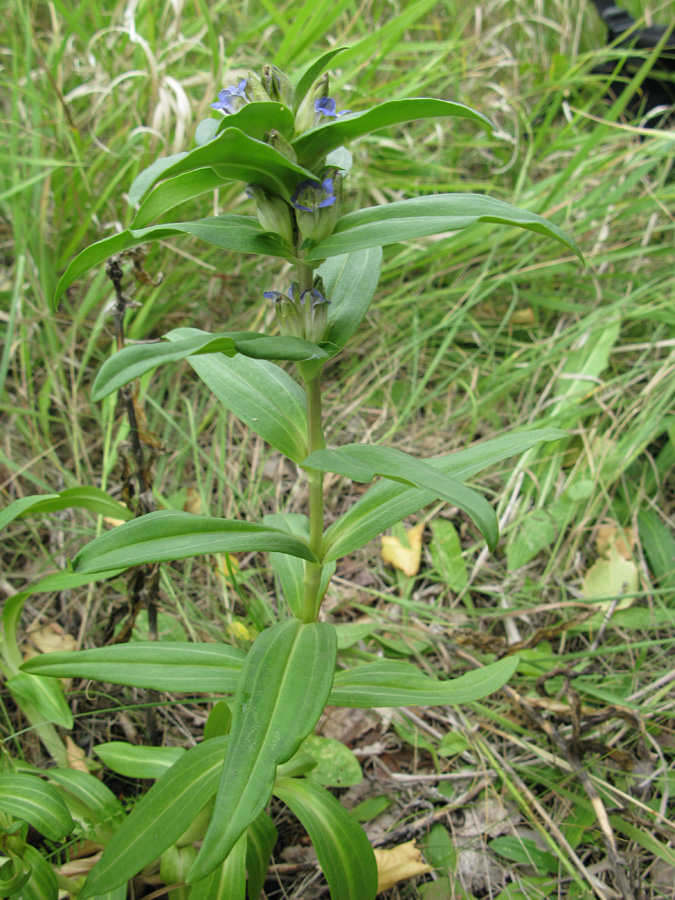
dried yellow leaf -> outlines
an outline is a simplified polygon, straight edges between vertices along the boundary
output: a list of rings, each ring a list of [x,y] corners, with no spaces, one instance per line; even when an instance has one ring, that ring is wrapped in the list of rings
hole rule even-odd
[[[389,889],[399,882],[431,871],[431,867],[424,860],[419,849],[415,845],[415,840],[408,842],[387,850],[374,849],[378,873],[378,894]]]
[[[66,736],[65,740],[68,762],[68,767],[74,770],[88,773],[89,771],[86,761],[86,752],[74,742],[70,736]]]
[[[399,539],[393,536],[382,536],[381,554],[383,561],[404,572],[407,576],[412,577],[418,573],[421,559],[422,538],[424,527],[424,522],[411,528],[405,533],[409,546],[405,547]]]

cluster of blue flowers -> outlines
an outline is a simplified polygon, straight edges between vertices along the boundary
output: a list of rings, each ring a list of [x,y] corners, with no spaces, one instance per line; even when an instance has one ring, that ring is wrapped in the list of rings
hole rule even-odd
[[[332,233],[341,214],[342,176],[337,168],[325,168],[316,178],[301,180],[288,201],[281,196],[255,184],[248,185],[246,193],[255,202],[259,221],[263,229],[278,236],[296,253],[307,241],[318,243]],[[298,285],[291,285],[288,294],[272,291],[265,292],[263,297],[273,300],[282,333],[316,341],[324,339],[327,323],[327,301],[322,285],[316,283],[311,291],[305,290],[297,297]],[[210,107],[232,116],[250,102],[274,100],[292,108],[294,89],[289,79],[276,66],[263,66],[261,78],[253,73],[220,91],[216,102]],[[336,119],[348,114],[349,110],[338,111],[335,99],[328,96],[329,76],[325,74],[318,79],[299,105],[295,115],[295,132],[299,134],[321,125],[322,121]],[[295,154],[287,138],[272,129],[265,137],[266,142],[295,162]]]

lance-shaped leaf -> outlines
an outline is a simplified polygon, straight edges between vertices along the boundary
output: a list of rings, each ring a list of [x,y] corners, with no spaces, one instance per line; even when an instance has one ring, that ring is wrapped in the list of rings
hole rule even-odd
[[[221,356],[209,356],[190,357],[190,364],[200,378],[224,406],[232,412],[273,447],[295,462],[302,460],[307,454],[307,433],[306,396],[299,384],[286,372],[274,363],[237,356],[231,359]],[[195,329],[183,328],[168,333],[167,338],[173,342],[201,333]]]
[[[78,896],[82,900],[112,890],[122,884],[159,856],[170,846],[177,841],[209,801],[217,788],[228,737],[218,737],[204,742],[188,750],[150,789],[134,807],[128,817],[115,833],[100,859],[86,880],[83,890]]]
[[[111,256],[140,245],[185,234],[192,235],[212,245],[234,251],[283,257],[289,258],[288,247],[277,237],[267,232],[263,232],[256,218],[238,215],[224,215],[187,222],[155,225],[139,229],[129,229],[104,239],[88,247],[73,260],[58,283],[53,302],[56,307],[61,296],[72,283],[91,268],[103,262]]]
[[[246,900],[248,848],[250,828],[237,842],[226,860],[203,879],[192,886],[189,893],[189,900]],[[260,890],[254,900],[259,900],[262,884]]]
[[[430,492],[437,498],[444,499],[467,513],[479,528],[491,550],[496,547],[499,536],[497,519],[490,505],[480,494],[428,464],[401,451],[390,448],[360,444],[352,444],[333,450],[329,449],[315,451],[300,464],[304,468],[312,468],[340,474],[359,482],[367,482],[379,476]]]
[[[452,117],[470,118],[490,130],[494,127],[484,115],[462,104],[433,98],[410,98],[406,99],[388,101],[366,111],[342,116],[302,134],[292,142],[300,163],[311,168],[328,153],[348,142],[362,136],[387,127],[427,118]]]
[[[290,534],[260,524],[220,518],[193,515],[189,513],[170,510],[163,510],[144,515],[117,527],[90,542],[77,554],[72,564],[75,572],[82,573],[104,571],[123,566],[129,567],[142,564],[169,561],[210,553],[265,550],[289,553],[313,562],[318,562],[307,542]]]
[[[44,495],[32,495],[20,498],[10,503],[0,511],[0,530],[3,529],[15,519],[23,515],[29,515],[32,509],[41,505],[48,500],[55,500],[59,498],[60,494],[48,494]]]
[[[128,194],[129,203],[133,206],[137,204],[143,196],[162,175],[162,174],[176,163],[188,155],[188,151],[182,151],[166,157],[161,157],[156,160],[148,167],[139,173],[133,181]]]
[[[406,487],[383,481],[374,485],[352,507],[327,529],[324,536],[324,563],[349,554],[409,515],[418,511],[435,499],[434,493]],[[479,444],[468,449],[437,458],[427,460],[426,464],[442,474],[462,482],[488,467],[515,454],[523,452],[542,441],[556,441],[567,434],[555,428],[545,428],[522,433],[502,436]]]
[[[330,302],[328,313],[328,340],[342,349],[358,328],[367,313],[379,281],[382,258],[382,250],[379,247],[327,259],[317,272],[322,277]]]
[[[327,359],[328,353],[313,342],[299,338],[261,334],[254,332],[235,332],[212,335],[205,331],[180,341],[144,343],[132,345],[124,348],[105,361],[96,378],[92,390],[92,400],[97,401],[159,365],[178,361],[192,356],[219,353],[232,357],[238,353],[257,359],[296,360]]]
[[[22,900],[54,900],[58,897],[59,889],[55,873],[51,865],[37,848],[27,845],[22,852],[23,865],[31,868],[31,876],[28,882],[22,889],[20,896]]]
[[[71,653],[67,652],[44,653],[24,663],[22,669],[27,672],[61,678],[81,678],[167,692],[235,693],[244,657],[243,651],[225,644],[173,642],[161,641],[119,644]]]
[[[227,127],[213,140],[193,150],[161,173],[164,179],[205,167],[213,167],[221,178],[258,184],[289,200],[300,181],[316,177],[312,172],[294,163],[270,145],[250,137],[237,128]]]
[[[17,517],[23,517],[48,514],[70,508],[84,508],[97,514],[125,520],[133,519],[133,513],[124,505],[110,497],[106,492],[99,488],[85,485],[66,489],[55,494],[33,495],[19,499],[10,504],[0,512],[0,530]]]
[[[315,260],[376,246],[382,246],[433,234],[456,231],[481,222],[516,226],[555,239],[570,249],[582,260],[582,255],[574,240],[563,232],[559,227],[533,212],[522,210],[498,199],[476,194],[436,194],[363,209],[345,215],[338,221],[334,233],[307,252],[306,259]]]
[[[346,47],[338,47],[331,49],[309,64],[298,78],[294,93],[294,108],[297,109],[307,93],[317,79],[328,67],[331,61],[339,54],[346,50]]]
[[[208,191],[217,189],[226,184],[227,180],[218,175],[212,168],[204,167],[168,179],[155,187],[143,202],[132,223],[130,228],[137,229],[147,226],[155,219],[182,203],[195,198]]]
[[[7,680],[7,686],[10,692],[19,705],[23,707],[25,712],[34,711],[42,721],[56,724],[67,729],[72,729],[74,724],[72,711],[65,699],[61,684],[49,678],[36,678],[35,676],[20,672],[19,674]]]
[[[264,884],[272,853],[278,837],[278,833],[268,813],[262,812],[247,829],[246,866],[248,877],[248,900],[259,900]]]
[[[97,745],[93,750],[106,766],[116,773],[127,777],[138,778],[157,779],[166,773],[186,752],[185,748],[168,746],[137,746],[124,741],[114,741]]]
[[[304,580],[305,568],[302,561],[286,554],[270,553],[270,561],[273,569],[280,581],[283,594],[291,612],[298,618],[302,618],[304,598]],[[263,523],[300,536],[308,540],[310,536],[309,520],[306,515],[295,513],[286,513],[282,514],[269,514],[264,517]],[[320,586],[317,601],[323,598],[336,567],[334,562],[322,567]]]
[[[30,823],[38,832],[51,840],[58,840],[67,836],[76,826],[63,800],[55,787],[46,783],[36,776],[20,774],[0,774],[0,809],[5,813]]]
[[[365,664],[348,670],[338,670],[327,705],[361,708],[380,707],[454,705],[481,699],[500,689],[514,673],[518,663],[517,657],[508,657],[448,681],[439,681],[426,675],[414,665],[406,661],[383,660]]]
[[[290,758],[314,727],[325,706],[333,680],[337,648],[335,629],[328,622],[304,624],[295,618],[286,620],[264,631],[256,638],[245,659],[234,704],[230,737],[213,816],[198,858],[190,872],[188,882],[193,883],[202,879],[226,858],[241,835],[263,810],[271,796],[277,766]]]
[[[320,864],[330,888],[331,900],[374,900],[378,887],[377,866],[373,851],[364,831],[358,823],[326,789],[306,779],[279,778],[274,787],[274,794],[288,806],[305,827],[312,841]]]

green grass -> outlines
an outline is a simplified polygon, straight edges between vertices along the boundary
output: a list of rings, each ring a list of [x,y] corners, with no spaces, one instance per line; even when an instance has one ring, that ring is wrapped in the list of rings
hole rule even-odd
[[[378,624],[391,643],[434,671],[463,671],[466,653],[482,658],[522,641],[523,663],[511,684],[566,741],[572,737],[571,708],[579,697],[594,746],[579,760],[610,816],[604,837],[583,778],[511,698],[494,696],[468,709],[418,711],[415,727],[434,748],[450,729],[466,737],[466,749],[438,766],[495,772],[478,800],[511,811],[510,844],[490,850],[495,834],[474,834],[471,846],[491,859],[492,888],[481,896],[509,898],[618,896],[616,874],[606,862],[610,835],[644,897],[672,896],[673,784],[672,649],[675,632],[675,586],[672,557],[675,372],[673,132],[648,130],[625,116],[626,95],[613,103],[603,98],[606,79],[592,73],[605,36],[590,4],[575,0],[533,6],[516,0],[464,5],[453,2],[220,2],[179,5],[93,3],[32,5],[16,0],[4,18],[0,187],[2,222],[0,397],[0,506],[19,497],[87,483],[119,493],[127,428],[120,406],[91,403],[89,389],[100,363],[112,352],[111,289],[101,269],[76,282],[53,315],[49,303],[58,278],[76,251],[130,223],[132,212],[123,196],[136,173],[156,156],[184,149],[227,75],[267,61],[298,66],[329,45],[351,44],[334,76],[342,107],[363,109],[373,102],[404,96],[437,96],[469,104],[492,118],[500,131],[489,137],[464,120],[416,124],[363,139],[355,151],[354,204],[365,205],[433,191],[482,191],[547,216],[574,235],[586,257],[586,268],[544,238],[482,225],[449,239],[426,239],[387,249],[379,293],[355,343],[326,370],[330,442],[381,441],[427,457],[518,427],[553,424],[569,432],[568,440],[538,449],[482,478],[481,486],[500,514],[504,538],[490,557],[462,516],[453,516],[470,582],[463,591],[451,590],[434,564],[428,527],[420,574],[413,582],[382,564],[375,544],[340,563],[328,606],[339,623],[367,618]],[[298,474],[205,393],[186,366],[144,377],[141,390],[149,428],[164,445],[155,462],[155,486],[164,503],[189,486],[209,514],[256,518],[275,509],[302,511],[306,491]],[[275,262],[232,255],[186,240],[152,246],[146,269],[163,282],[136,286],[127,335],[140,340],[188,323],[209,330],[273,328],[261,291],[288,281]],[[235,585],[207,559],[189,560],[162,572],[162,608],[194,639],[218,639],[233,621],[261,629],[269,620],[275,589],[263,558],[241,556]],[[43,573],[55,571],[103,526],[83,510],[39,520],[15,520],[3,539],[1,590],[6,598]],[[584,577],[597,558],[597,526],[611,523],[633,530],[638,586],[632,607],[614,613],[596,645],[603,612],[582,623],[576,614],[605,603],[584,597]],[[31,597],[22,627],[53,620],[84,642],[98,641],[113,605],[124,603],[123,582]],[[0,739],[9,756],[40,762],[41,750],[3,690]],[[472,896],[453,862],[438,869],[446,894],[434,894],[422,877],[391,890],[389,897]],[[73,694],[83,746],[103,739],[105,713]],[[184,216],[249,208],[239,187],[185,206]],[[179,705],[158,714],[171,742],[180,742],[195,726]],[[425,782],[387,782],[378,790],[392,793],[405,818]],[[328,478],[328,504],[335,515],[357,494],[335,477]],[[400,750],[401,765],[412,775],[436,772],[430,755]],[[135,697],[115,693],[133,727],[144,728]],[[649,5],[650,20],[667,23],[675,17],[674,3]],[[547,699],[536,692],[537,679],[563,665],[570,668],[546,683]],[[427,523],[451,517],[446,506],[425,511]],[[300,876],[284,883],[289,897],[303,897]],[[376,651],[379,643],[368,637],[350,652]],[[351,580],[366,569],[362,586]]]

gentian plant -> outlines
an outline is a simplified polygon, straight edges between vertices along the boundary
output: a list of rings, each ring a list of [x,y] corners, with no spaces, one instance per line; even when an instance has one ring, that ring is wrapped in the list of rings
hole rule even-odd
[[[455,704],[484,697],[504,684],[517,664],[511,657],[445,682],[430,677],[407,661],[384,659],[338,667],[336,628],[321,614],[322,602],[338,560],[436,499],[444,500],[468,514],[493,550],[498,542],[498,523],[489,502],[465,482],[486,467],[562,434],[550,428],[509,435],[445,456],[425,461],[394,449],[364,444],[326,447],[321,377],[326,361],[343,351],[367,313],[378,282],[383,246],[440,232],[455,232],[479,221],[517,226],[557,240],[578,254],[574,241],[542,217],[480,194],[432,194],[369,208],[352,210],[347,189],[352,158],[345,144],[365,134],[412,120],[463,117],[490,129],[487,118],[464,105],[439,99],[393,100],[362,112],[339,111],[325,70],[340,50],[330,50],[293,80],[272,65],[221,91],[212,107],[220,114],[198,125],[195,150],[159,159],[135,179],[128,197],[138,207],[131,228],[90,246],[73,261],[60,282],[56,299],[87,269],[140,244],[188,233],[225,250],[272,256],[291,263],[297,274],[288,285],[262,285],[259,293],[274,304],[279,333],[235,332],[209,333],[193,328],[176,328],[162,341],[126,347],[104,363],[93,386],[92,399],[99,400],[155,367],[185,359],[222,404],[307,474],[307,515],[276,513],[258,523],[162,510],[128,520],[85,545],[72,562],[73,577],[103,579],[128,567],[228,551],[266,551],[283,593],[277,599],[278,621],[257,635],[247,653],[227,644],[135,642],[72,653],[45,654],[22,666],[35,675],[87,678],[163,691],[233,695],[231,722],[218,704],[208,722],[204,740],[171,763],[116,831],[77,895],[83,899],[120,891],[129,878],[161,856],[160,874],[167,883],[186,883],[178,897],[258,899],[277,832],[266,809],[273,795],[289,807],[309,833],[334,900],[371,900],[377,892],[377,864],[365,833],[328,790],[311,777],[314,758],[302,747],[327,705],[362,707]],[[244,182],[255,215],[225,214],[191,221],[151,224],[178,204],[238,180]],[[360,482],[376,481],[351,508],[325,528],[323,482],[326,471]],[[294,362],[296,378],[279,363]]]

